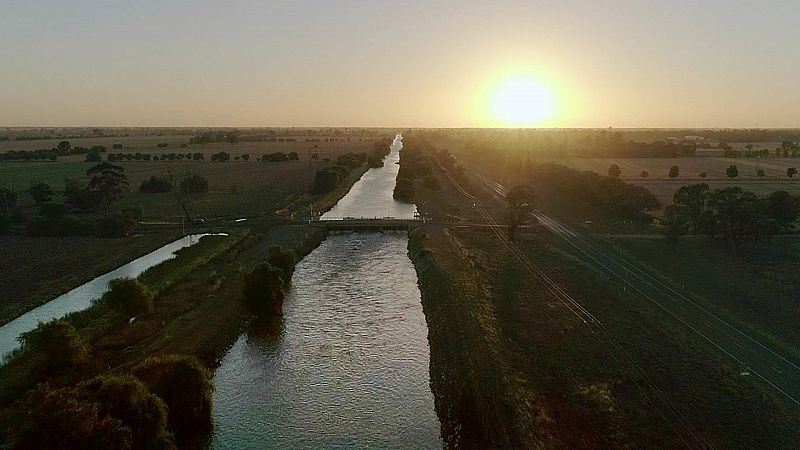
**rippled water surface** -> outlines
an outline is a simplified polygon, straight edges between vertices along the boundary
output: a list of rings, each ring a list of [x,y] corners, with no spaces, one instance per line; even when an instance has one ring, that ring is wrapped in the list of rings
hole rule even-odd
[[[429,354],[426,325],[421,305],[415,270],[407,255],[407,237],[403,234],[355,233],[332,235],[298,264],[292,280],[292,288],[286,300],[280,332],[271,337],[241,336],[224,358],[215,375],[214,413],[215,429],[213,447],[220,449],[266,448],[441,448],[440,428],[429,385]],[[397,139],[383,169],[371,169],[326,217],[413,217],[414,206],[395,202],[391,197],[397,170],[396,162],[401,144]]]

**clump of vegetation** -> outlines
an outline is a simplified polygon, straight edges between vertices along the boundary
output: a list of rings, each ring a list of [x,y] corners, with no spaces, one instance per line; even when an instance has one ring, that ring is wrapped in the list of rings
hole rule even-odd
[[[787,229],[800,217],[800,200],[784,191],[776,191],[766,197],[760,197],[751,192],[743,191],[739,186],[711,191],[707,184],[703,183],[680,187],[673,197],[674,204],[666,210],[665,234],[673,243],[677,243],[678,236],[685,233],[698,234],[720,237],[738,245],[747,237],[757,241],[768,238],[780,229]]]
[[[396,181],[395,187],[393,193],[393,199],[404,202],[411,203],[414,201],[415,194],[413,182],[412,180],[398,177]]]
[[[354,169],[359,167],[367,161],[367,154],[362,152],[358,153],[349,152],[339,156],[336,160],[337,165],[349,168]]]
[[[676,165],[672,165],[669,170],[668,174],[669,178],[677,178],[679,175],[679,171],[680,173],[679,167]]]
[[[43,359],[42,368],[47,373],[55,373],[70,368],[78,366],[86,362],[88,351],[88,345],[78,334],[73,325],[63,319],[55,319],[48,322],[42,323],[34,329],[24,333],[20,336],[21,348],[23,352],[35,353]]]
[[[168,422],[179,444],[188,441],[202,440],[210,435],[212,428],[212,419],[211,414],[213,387],[210,373],[196,358],[184,355],[168,355],[149,358],[132,369],[132,374],[146,385],[149,391],[161,398],[166,404],[169,411]]]
[[[313,186],[311,192],[313,194],[320,194],[332,191],[349,176],[349,171],[345,168],[341,166],[330,166],[316,172]]]
[[[621,176],[622,172],[621,168],[616,164],[612,164],[609,168],[608,173],[609,176],[613,177],[618,178]]]
[[[530,213],[533,208],[534,200],[534,194],[528,186],[515,186],[509,192],[506,198],[508,206],[507,219],[509,231],[509,239],[514,240],[516,235],[516,231],[519,226],[525,224]]]
[[[614,219],[647,223],[650,219],[644,212],[657,209],[661,206],[660,201],[646,188],[627,183],[615,177],[604,176],[588,171],[579,171],[565,166],[547,163],[532,165],[529,175],[530,179],[534,182],[552,186],[570,200],[584,204],[593,209],[597,215]]]
[[[107,303],[110,307],[123,313],[130,317],[153,312],[154,305],[154,295],[148,288],[136,279],[128,278],[119,278],[112,280],[109,284],[109,290],[103,295],[102,300]]]
[[[76,395],[86,404],[97,405],[98,417],[106,417],[113,421],[118,421],[130,434],[130,440],[131,448],[137,448],[166,449],[175,448],[174,435],[168,430],[168,413],[167,406],[163,400],[149,391],[145,384],[130,375],[120,376],[107,375],[93,378],[79,384],[76,389]]]
[[[118,212],[107,216],[97,221],[96,228],[96,235],[100,237],[124,237],[133,233],[142,217],[142,212],[141,208],[126,208]]]
[[[208,192],[209,188],[208,180],[202,176],[196,175],[191,175],[180,181],[180,186],[181,192],[186,193],[204,193]]]
[[[297,257],[295,253],[292,249],[284,249],[279,246],[272,246],[269,250],[268,263],[281,271],[281,277],[285,286],[290,284],[297,260]]]
[[[250,273],[245,276],[245,285],[243,291],[243,295],[246,306],[251,313],[259,318],[281,315],[283,302],[285,297],[285,291],[284,272],[266,261],[256,266]]]
[[[151,176],[149,179],[142,182],[139,188],[140,192],[147,193],[165,193],[171,191],[173,187],[171,183],[165,179],[154,176]]]
[[[278,162],[295,161],[299,160],[299,155],[295,152],[291,152],[287,154],[283,152],[275,152],[263,155],[261,159],[262,162]],[[249,154],[248,157],[249,160]]]

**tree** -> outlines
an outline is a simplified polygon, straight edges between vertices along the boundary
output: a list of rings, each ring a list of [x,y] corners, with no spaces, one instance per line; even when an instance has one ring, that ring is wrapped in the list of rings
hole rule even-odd
[[[707,229],[706,227],[708,219],[708,208],[709,186],[704,183],[685,186],[683,186],[676,191],[673,197],[673,203],[681,208],[680,212],[686,218],[685,223],[693,233],[697,233]]]
[[[736,165],[730,165],[726,170],[726,176],[727,176],[731,179],[737,178],[738,174],[738,169]]]
[[[49,373],[54,373],[82,364],[86,361],[88,353],[88,346],[78,334],[73,325],[63,319],[54,319],[48,322],[41,323],[33,330],[23,333],[19,339],[22,345],[22,350],[38,355],[43,359],[44,369]]]
[[[700,172],[699,175],[699,177],[705,179],[707,176],[707,172]]]
[[[506,201],[508,206],[507,217],[508,215],[509,239],[514,240],[518,226],[526,223],[529,215],[534,203],[534,195],[528,186],[516,186],[511,189],[506,197]]]
[[[166,404],[169,412],[168,422],[179,444],[192,440],[201,441],[210,436],[212,429],[211,413],[213,386],[210,373],[196,358],[185,355],[177,355],[173,354],[148,358],[132,369],[132,374],[144,383],[151,392],[161,398]]]
[[[85,157],[85,161],[88,162],[100,162],[102,161],[102,157],[99,151],[95,149],[91,149],[87,153]]]
[[[241,159],[245,161],[249,161],[250,157],[250,155],[248,154],[242,154],[241,157]]]
[[[15,191],[8,189],[0,189],[0,213],[5,214],[9,213],[16,206],[17,202],[17,194]]]
[[[640,174],[640,177],[643,178],[648,178],[649,176],[649,172],[647,170],[643,170]]]
[[[130,431],[131,448],[152,449],[175,449],[174,435],[168,430],[168,412],[166,403],[158,396],[148,390],[144,383],[130,375],[117,376],[111,375],[102,375],[80,383],[76,388],[77,397],[87,404],[96,404],[98,409],[98,415],[118,421]]]
[[[286,250],[277,245],[270,247],[267,262],[271,265],[281,270],[282,278],[284,285],[289,285],[291,281],[297,259],[294,251],[290,249]]]
[[[170,192],[173,187],[167,180],[152,175],[149,179],[142,182],[139,188],[140,192],[147,193],[163,193]]]
[[[663,232],[666,238],[673,248],[677,248],[678,242],[681,235],[685,234],[687,222],[686,208],[684,206],[676,205],[668,205],[665,210],[665,214],[663,222]]]
[[[107,162],[102,162],[87,170],[87,176],[91,176],[88,186],[90,190],[98,193],[100,207],[108,215],[111,206],[115,201],[121,197],[123,191],[128,185],[127,178],[124,173],[125,169]]]
[[[126,208],[113,214],[107,216],[97,221],[97,235],[101,237],[124,237],[133,233],[142,217],[142,211],[140,207],[134,208]]]
[[[55,193],[51,186],[42,182],[32,184],[28,191],[28,192],[36,203],[40,204],[51,201],[52,197]]]
[[[65,156],[70,154],[72,149],[71,144],[67,141],[60,141],[57,147],[58,154],[62,156]]]
[[[765,171],[762,169],[758,169],[757,172],[757,176],[763,178],[765,175]]]
[[[245,304],[251,313],[260,318],[282,314],[282,306],[284,298],[284,283],[283,278],[284,274],[282,270],[273,266],[267,262],[264,262],[255,267],[250,273],[245,276],[245,285],[243,291]]]
[[[784,229],[788,228],[797,220],[800,213],[800,199],[794,197],[785,191],[775,191],[767,197],[766,211],[768,216],[775,221],[778,226]]]
[[[608,171],[608,175],[612,177],[619,178],[623,172],[617,164],[613,164],[609,167]]]
[[[154,295],[148,288],[136,279],[128,278],[113,279],[109,283],[109,290],[103,295],[102,300],[114,309],[122,312],[129,317],[136,316],[152,312],[154,307]]]
[[[669,172],[668,174],[669,178],[677,178],[679,175],[679,167],[676,165],[674,165],[670,167]]]
[[[131,430],[120,421],[100,414],[100,406],[95,403],[89,403],[78,396],[76,390],[67,388],[53,389],[47,384],[40,384],[28,394],[20,404],[20,408],[24,413],[12,417],[12,424],[9,428],[12,436],[8,444],[13,444],[8,448],[31,449],[77,449],[100,448],[111,450],[127,450],[131,448]]]
[[[794,175],[797,174],[798,171],[799,170],[794,167],[790,167],[786,169],[787,177],[792,178],[793,178]]]
[[[190,175],[181,180],[180,184],[180,188],[181,192],[186,193],[190,193],[194,194],[201,193],[207,193],[209,188],[207,179],[203,177],[196,175]]]

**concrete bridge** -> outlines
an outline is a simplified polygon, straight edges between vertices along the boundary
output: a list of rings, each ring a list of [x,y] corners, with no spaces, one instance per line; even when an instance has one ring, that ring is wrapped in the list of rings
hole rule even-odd
[[[425,222],[420,218],[404,219],[390,217],[378,218],[365,218],[343,217],[341,218],[316,218],[309,221],[311,226],[324,228],[329,231],[375,231],[394,230],[407,231],[414,226]]]

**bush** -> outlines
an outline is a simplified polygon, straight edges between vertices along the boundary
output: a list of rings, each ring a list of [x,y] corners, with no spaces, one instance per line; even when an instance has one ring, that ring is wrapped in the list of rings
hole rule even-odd
[[[284,285],[290,284],[296,263],[297,259],[294,251],[290,249],[286,250],[283,249],[279,246],[272,246],[269,250],[269,256],[267,261],[268,263],[281,271],[281,275]]]
[[[100,237],[124,237],[132,234],[135,230],[142,215],[141,209],[137,208],[127,208],[101,219],[97,221],[96,234]]]
[[[163,193],[170,192],[173,187],[167,180],[153,176],[152,175],[149,179],[142,182],[139,188],[140,192],[147,193]]]
[[[66,203],[69,204],[81,212],[85,213],[99,209],[101,205],[101,192],[87,189],[78,189],[70,193],[67,198]]]
[[[181,181],[180,186],[181,192],[186,193],[206,193],[209,189],[208,180],[201,176],[197,175],[193,175]]]
[[[107,375],[93,378],[78,385],[76,389],[77,396],[86,404],[96,404],[99,417],[106,417],[119,422],[130,431],[131,448],[138,449],[169,449],[176,448],[173,435],[168,429],[168,410],[164,400],[149,391],[145,384],[132,376],[111,376]]]
[[[169,409],[168,421],[178,443],[211,435],[212,425],[211,413],[213,386],[209,371],[199,363],[197,359],[186,355],[168,355],[149,358],[132,369],[132,374],[146,385],[151,392],[161,398]]]
[[[152,312],[154,307],[154,295],[148,288],[136,279],[128,278],[119,278],[110,281],[108,286],[109,290],[103,295],[102,300],[114,309],[124,313],[129,317],[136,316]]]
[[[4,214],[8,213],[16,206],[17,202],[17,194],[15,191],[8,189],[0,189],[0,214]]]
[[[409,203],[413,202],[414,196],[414,187],[413,183],[410,179],[402,178],[397,178],[395,187],[393,193],[393,198],[397,200]]]
[[[266,262],[258,265],[250,273],[245,276],[245,285],[243,291],[245,304],[250,312],[256,316],[261,318],[269,316],[282,314],[282,306],[284,298],[284,290],[283,271]]]
[[[20,405],[20,412],[11,418],[12,423],[9,428],[11,435],[9,448],[50,449],[77,449],[100,448],[110,450],[130,449],[132,441],[131,430],[125,427],[122,422],[100,414],[100,406],[95,403],[88,403],[78,396],[75,389],[54,389],[43,383],[30,392]]]
[[[85,342],[77,333],[74,327],[64,319],[54,319],[48,322],[41,323],[34,329],[24,333],[19,337],[23,351],[37,353],[43,357],[45,368],[48,372],[52,373],[80,365],[86,361],[88,353],[88,346]]]
[[[316,172],[311,194],[319,194],[329,192],[335,189],[340,183],[346,179],[349,173],[344,167],[338,166],[331,167],[328,167]]]

